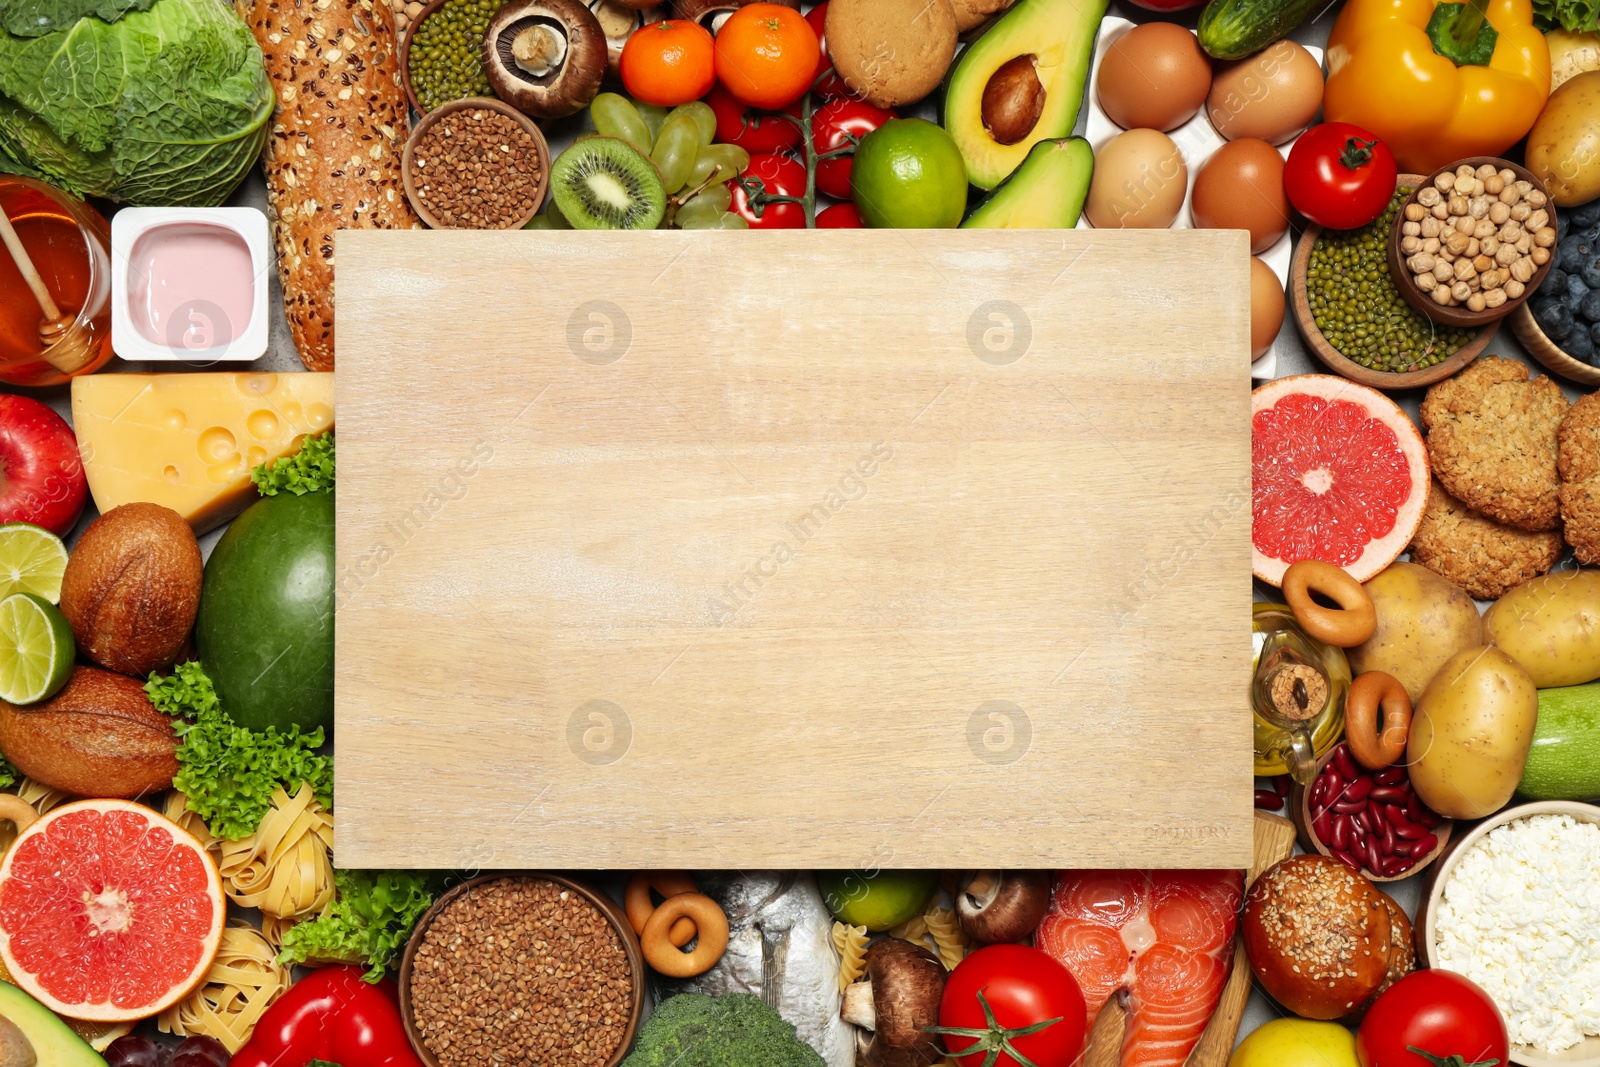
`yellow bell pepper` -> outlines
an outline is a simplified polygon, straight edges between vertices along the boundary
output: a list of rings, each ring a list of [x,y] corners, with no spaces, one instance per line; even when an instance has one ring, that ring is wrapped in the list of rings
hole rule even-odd
[[[1533,24],[1532,0],[1470,0],[1466,4],[1435,0],[1348,0],[1330,35],[1327,52],[1328,76],[1324,98],[1324,120],[1350,122],[1373,133],[1391,148],[1403,172],[1426,174],[1458,159],[1478,155],[1500,155],[1529,132],[1550,93],[1551,65],[1548,44]]]

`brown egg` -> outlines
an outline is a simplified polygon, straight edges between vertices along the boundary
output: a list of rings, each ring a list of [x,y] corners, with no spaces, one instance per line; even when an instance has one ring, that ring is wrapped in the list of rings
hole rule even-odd
[[[1098,75],[1097,89],[1101,106],[1114,123],[1126,129],[1147,128],[1163,131],[1175,129],[1191,119],[1204,103],[1212,82],[1211,64],[1192,32],[1171,22],[1152,22],[1129,29],[1106,50]]]
[[[1259,358],[1270,348],[1282,325],[1285,314],[1285,293],[1284,286],[1272,269],[1258,257],[1252,257],[1250,273],[1251,285],[1251,361]]]
[[[1207,115],[1218,133],[1226,139],[1258,138],[1280,146],[1309,127],[1321,105],[1324,81],[1320,65],[1307,49],[1289,40],[1280,40],[1260,52],[1238,61],[1219,64],[1206,102]]]
[[[1193,224],[1198,228],[1241,229],[1250,231],[1252,254],[1259,254],[1270,248],[1289,229],[1290,209],[1283,187],[1284,161],[1278,150],[1264,140],[1247,138],[1229,142],[1218,149],[1202,164],[1197,174],[1191,202]]]
[[[1150,129],[1132,129],[1117,135],[1097,153],[1085,213],[1091,224],[1098,228],[1163,228],[1171,225],[1181,209],[1189,175],[1179,147],[1166,134]]]

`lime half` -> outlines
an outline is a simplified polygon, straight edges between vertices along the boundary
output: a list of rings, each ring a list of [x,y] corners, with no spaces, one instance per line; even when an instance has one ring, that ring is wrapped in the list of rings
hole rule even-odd
[[[33,593],[54,605],[59,602],[61,582],[69,555],[62,540],[49,531],[35,525],[18,522],[0,525],[0,598],[19,592]]]
[[[72,671],[75,649],[70,627],[60,610],[41,597],[31,593],[15,593],[0,600],[0,700],[19,705],[37,703],[53,695],[65,685]]]

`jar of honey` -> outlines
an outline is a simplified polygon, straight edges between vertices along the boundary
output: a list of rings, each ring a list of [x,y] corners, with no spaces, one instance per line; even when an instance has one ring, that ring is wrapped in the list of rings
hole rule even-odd
[[[1255,775],[1270,776],[1288,773],[1304,785],[1312,784],[1318,759],[1338,741],[1343,732],[1345,699],[1352,677],[1345,651],[1306,635],[1286,604],[1254,603],[1253,608],[1253,674],[1250,693],[1254,727]]]
[[[111,359],[111,272],[109,223],[98,211],[78,198],[32,178],[0,174],[0,204],[49,293],[62,313],[73,320],[65,334],[48,351],[40,339],[41,305],[11,255],[0,246],[0,383],[21,386],[50,386],[101,368]]]

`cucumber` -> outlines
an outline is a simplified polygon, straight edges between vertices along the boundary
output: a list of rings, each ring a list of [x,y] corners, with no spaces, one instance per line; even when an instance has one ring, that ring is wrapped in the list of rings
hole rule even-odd
[[[1583,800],[1600,797],[1600,681],[1583,685],[1539,690],[1538,695],[1538,713],[1534,737],[1518,792],[1534,800]]]
[[[1199,19],[1198,38],[1203,50],[1215,58],[1225,60],[1240,59],[1255,53],[1287,35],[1316,11],[1325,0],[1209,0]]]

